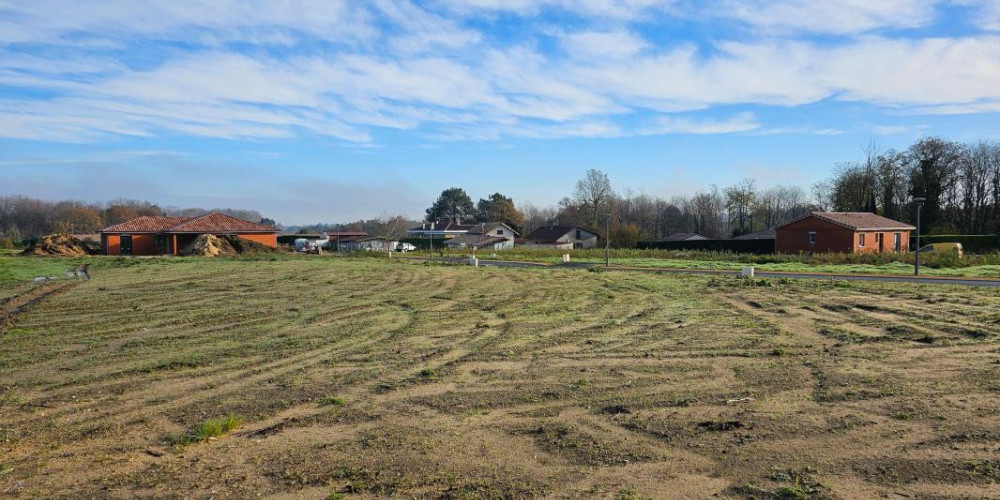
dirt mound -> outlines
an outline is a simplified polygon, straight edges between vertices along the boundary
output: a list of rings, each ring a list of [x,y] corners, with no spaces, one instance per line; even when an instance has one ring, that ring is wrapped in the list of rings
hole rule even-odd
[[[238,255],[236,251],[227,239],[222,238],[209,234],[203,234],[198,236],[196,240],[181,250],[180,255],[189,256],[206,256],[210,257],[219,256],[233,256]]]
[[[227,241],[238,254],[262,254],[277,253],[277,249],[271,247],[242,237],[230,235],[226,235],[218,237]]]
[[[68,234],[62,233],[57,233],[44,236],[40,238],[32,245],[23,252],[22,255],[68,256],[85,256],[99,253],[100,248],[98,244],[89,241],[85,242]]]

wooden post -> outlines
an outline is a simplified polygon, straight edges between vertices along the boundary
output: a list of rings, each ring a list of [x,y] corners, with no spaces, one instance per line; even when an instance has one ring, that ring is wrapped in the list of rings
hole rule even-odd
[[[174,255],[178,255],[177,240],[177,235],[173,233],[172,237],[173,243],[172,254]]]

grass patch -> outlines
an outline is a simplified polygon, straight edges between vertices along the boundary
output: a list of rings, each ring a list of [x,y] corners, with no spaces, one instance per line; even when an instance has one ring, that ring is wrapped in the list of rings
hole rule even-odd
[[[187,432],[171,438],[171,443],[175,445],[184,446],[205,441],[222,436],[239,427],[243,422],[242,418],[232,414],[207,420],[197,425]]]
[[[343,398],[334,396],[325,396],[317,399],[317,403],[321,406],[341,406],[345,405],[345,401]]]

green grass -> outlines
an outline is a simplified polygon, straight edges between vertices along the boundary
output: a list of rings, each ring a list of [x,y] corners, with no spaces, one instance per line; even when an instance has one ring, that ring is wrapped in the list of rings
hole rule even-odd
[[[223,417],[215,418],[204,421],[200,423],[187,432],[174,437],[170,440],[172,444],[183,446],[206,441],[226,434],[239,427],[243,422],[242,418],[232,414]]]
[[[325,396],[317,399],[317,403],[321,406],[342,406],[345,404],[345,400],[343,398],[334,396]]]

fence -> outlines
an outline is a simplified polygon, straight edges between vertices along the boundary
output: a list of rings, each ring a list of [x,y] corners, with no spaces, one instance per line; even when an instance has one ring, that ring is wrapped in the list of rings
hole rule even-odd
[[[775,239],[758,239],[756,240],[707,240],[673,241],[638,242],[637,249],[689,250],[757,254],[775,254]]]

